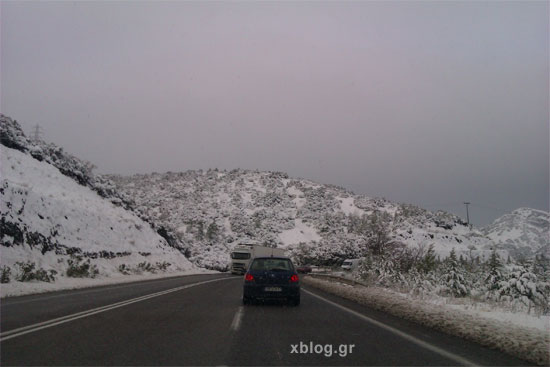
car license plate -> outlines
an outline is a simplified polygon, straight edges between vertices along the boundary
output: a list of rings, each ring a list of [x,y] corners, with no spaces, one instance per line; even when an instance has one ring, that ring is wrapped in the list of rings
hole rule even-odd
[[[282,290],[282,288],[280,287],[265,287],[264,291],[265,290],[267,292],[281,292]]]

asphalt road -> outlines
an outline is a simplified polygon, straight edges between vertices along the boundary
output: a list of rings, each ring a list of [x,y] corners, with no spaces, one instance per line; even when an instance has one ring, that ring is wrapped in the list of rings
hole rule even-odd
[[[246,306],[241,305],[242,278],[223,275],[197,275],[113,286],[4,299],[1,303],[0,361],[3,366],[16,365],[306,365],[435,365],[439,366],[469,364],[486,365],[524,365],[528,363],[446,334],[434,331],[308,287],[302,287],[302,303],[298,308],[275,303]]]

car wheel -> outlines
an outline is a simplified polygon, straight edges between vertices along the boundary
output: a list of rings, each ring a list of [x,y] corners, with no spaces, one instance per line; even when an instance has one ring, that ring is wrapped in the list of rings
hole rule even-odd
[[[243,305],[249,305],[253,302],[252,301],[249,297],[244,297],[243,295],[242,302],[243,300]]]

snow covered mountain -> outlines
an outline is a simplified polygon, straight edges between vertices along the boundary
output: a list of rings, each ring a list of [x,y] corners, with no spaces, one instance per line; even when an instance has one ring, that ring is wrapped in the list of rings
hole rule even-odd
[[[178,249],[174,248],[147,223],[133,212],[124,207],[130,204],[122,202],[121,196],[116,193],[112,184],[101,186],[108,189],[101,197],[97,190],[93,190],[90,185],[100,186],[108,181],[97,177],[93,183],[89,175],[82,175],[88,182],[76,179],[78,169],[69,165],[60,163],[63,159],[58,160],[61,169],[51,164],[52,158],[47,151],[27,140],[17,124],[9,118],[1,115],[2,123],[0,213],[2,282],[24,277],[50,279],[44,275],[84,277],[108,276],[149,271],[173,271],[190,269],[194,267]]]
[[[508,251],[514,256],[531,257],[538,254],[545,254],[545,256],[550,257],[550,213],[544,211],[528,208],[520,208],[497,219],[490,225],[483,228],[482,231],[485,235],[495,242],[497,247]]]
[[[446,257],[454,247],[458,255],[470,256],[487,255],[493,246],[493,242],[477,229],[470,229],[461,218],[444,212],[433,213],[412,205],[392,203],[384,199],[357,195],[343,188],[329,185],[323,185],[304,179],[291,179],[286,173],[252,171],[235,169],[231,171],[203,170],[172,173],[110,177],[127,196],[134,198],[137,209],[156,223],[175,231],[191,261],[201,266],[222,269],[226,266],[230,249],[242,238],[251,239],[268,245],[287,248],[293,256],[309,261],[327,264],[334,263],[344,258],[359,256],[381,236],[387,237],[387,242],[400,243],[415,248],[433,245],[440,257]]]
[[[2,146],[1,229],[2,237],[2,265],[11,267],[18,262],[32,260],[42,267],[64,273],[75,256],[95,262],[101,273],[125,272],[147,264],[170,263],[172,268],[188,269],[192,263],[204,268],[222,270],[227,269],[230,251],[241,239],[251,239],[267,245],[287,248],[290,255],[301,261],[330,265],[347,258],[357,257],[378,246],[403,247],[415,250],[419,253],[431,246],[442,259],[455,249],[457,256],[487,258],[493,248],[498,248],[503,259],[510,253],[515,256],[531,256],[548,250],[548,213],[527,209],[520,209],[483,229],[469,228],[463,219],[445,212],[431,212],[413,205],[394,203],[384,199],[355,194],[343,188],[290,177],[284,173],[243,170],[221,171],[216,170],[125,176],[101,176],[92,173],[93,165],[70,155],[55,145],[27,140],[18,123],[0,114],[0,135]]]

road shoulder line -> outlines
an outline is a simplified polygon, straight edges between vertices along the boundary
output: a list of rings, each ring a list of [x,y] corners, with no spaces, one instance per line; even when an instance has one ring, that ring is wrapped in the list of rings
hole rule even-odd
[[[302,290],[310,295],[319,299],[331,305],[349,313],[365,321],[375,325],[399,336],[421,347],[429,350],[453,361],[461,365],[471,366],[475,366],[475,364],[467,359],[428,343],[393,327],[371,318],[351,309],[341,305],[328,299],[303,288]]]

